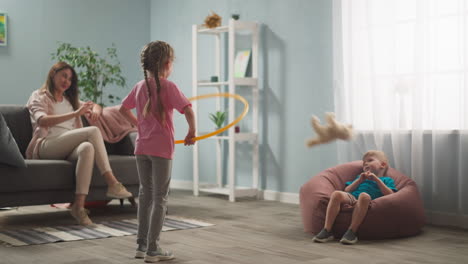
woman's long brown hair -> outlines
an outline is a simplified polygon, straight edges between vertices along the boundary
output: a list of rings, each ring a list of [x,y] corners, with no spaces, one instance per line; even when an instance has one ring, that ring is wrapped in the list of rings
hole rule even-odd
[[[52,66],[48,74],[45,82],[40,89],[42,91],[48,93],[50,97],[52,97],[55,102],[56,100],[54,95],[56,90],[53,79],[55,75],[59,72],[66,69],[70,69],[72,73],[71,84],[69,88],[64,92],[64,96],[71,104],[74,110],[78,109],[80,105],[79,101],[78,78],[76,73],[72,66],[71,66],[65,62],[58,62]]]

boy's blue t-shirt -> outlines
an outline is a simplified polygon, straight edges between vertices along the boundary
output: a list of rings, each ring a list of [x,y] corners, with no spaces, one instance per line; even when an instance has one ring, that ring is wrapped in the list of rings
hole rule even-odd
[[[372,200],[373,200],[382,196],[384,196],[383,195],[376,182],[371,180],[366,180],[360,184],[353,192],[350,192],[357,200],[360,194],[360,193],[364,192],[370,195]],[[395,192],[398,190],[395,186],[394,180],[389,177],[385,176],[379,178],[386,186]],[[354,181],[352,181],[346,182],[346,187],[350,185],[355,181],[359,179],[360,175],[358,175]]]

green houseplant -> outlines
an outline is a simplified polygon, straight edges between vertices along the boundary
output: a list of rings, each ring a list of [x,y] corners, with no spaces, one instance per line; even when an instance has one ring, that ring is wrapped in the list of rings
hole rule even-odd
[[[68,43],[59,42],[59,46],[55,52],[51,54],[53,60],[66,62],[72,66],[77,73],[79,80],[78,86],[81,90],[81,99],[86,101],[90,100],[103,106],[105,106],[104,100],[107,99],[109,103],[113,104],[115,100],[120,101],[119,97],[104,91],[107,86],[113,84],[123,88],[126,84],[126,79],[122,76],[121,71],[120,63],[117,56],[117,49],[113,43],[111,48],[107,48],[107,52],[106,56],[102,56],[93,50],[89,46],[83,47],[76,47]]]
[[[226,118],[226,112],[220,111],[218,111],[214,113],[210,113],[209,118],[210,116],[210,118],[216,126],[216,129],[218,129],[222,128],[225,122]]]

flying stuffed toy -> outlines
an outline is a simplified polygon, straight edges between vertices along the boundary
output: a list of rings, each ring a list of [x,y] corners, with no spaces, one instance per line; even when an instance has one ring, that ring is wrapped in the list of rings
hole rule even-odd
[[[346,125],[338,123],[335,119],[335,113],[325,113],[326,117],[327,125],[321,125],[319,119],[315,116],[312,117],[311,124],[317,135],[317,137],[310,139],[306,141],[306,145],[309,147],[319,144],[328,143],[332,141],[337,139],[348,140],[352,137],[353,133],[352,125]]]

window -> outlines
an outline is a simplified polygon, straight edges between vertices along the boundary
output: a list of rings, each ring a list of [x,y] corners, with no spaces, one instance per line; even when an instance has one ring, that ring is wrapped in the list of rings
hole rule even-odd
[[[384,0],[343,0],[341,4],[337,29],[335,41],[339,41],[335,61],[340,73],[336,80],[338,84],[337,104],[343,104],[343,115],[358,129],[366,130],[371,129],[436,129],[440,130],[451,129],[468,129],[468,51],[468,1],[460,0],[429,0],[425,1],[409,0],[388,1]]]

